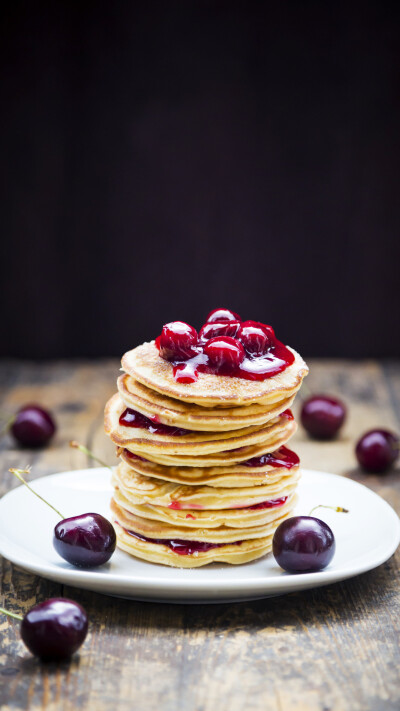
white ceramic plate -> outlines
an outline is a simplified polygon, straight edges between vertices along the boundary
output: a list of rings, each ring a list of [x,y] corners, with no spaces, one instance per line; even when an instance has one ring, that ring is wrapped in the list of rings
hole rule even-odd
[[[288,574],[280,569],[271,554],[257,561],[239,566],[215,564],[193,570],[171,568],[144,562],[117,550],[107,565],[91,571],[76,569],[59,557],[52,546],[53,527],[57,522],[56,514],[23,486],[14,489],[0,500],[0,552],[12,562],[31,572],[58,582],[107,594],[137,599],[177,602],[215,602],[245,600],[278,595],[298,590],[325,585],[351,577],[374,568],[388,559],[397,548],[400,538],[399,518],[386,502],[366,487],[346,478],[322,472],[304,470],[299,486],[299,501],[296,514],[307,514],[315,504],[339,505],[349,509],[350,513],[340,514],[321,508],[314,514],[328,523],[334,531],[336,542],[336,553],[330,565],[324,571],[304,574]],[[91,468],[52,475],[35,480],[31,486],[67,517],[86,512],[97,512],[109,517],[108,506],[111,492],[110,471],[105,468]]]

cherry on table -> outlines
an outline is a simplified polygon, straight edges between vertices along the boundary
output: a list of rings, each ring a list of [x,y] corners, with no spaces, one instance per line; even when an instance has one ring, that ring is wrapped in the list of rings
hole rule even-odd
[[[198,342],[198,335],[196,330],[188,324],[180,321],[176,321],[164,325],[160,336],[158,342],[160,350],[160,356],[166,360],[176,360],[180,359],[185,360],[191,357],[195,354],[194,348]]]
[[[400,440],[395,434],[387,430],[381,429],[376,429],[369,431],[362,436],[357,443],[356,448],[356,457],[361,467],[368,472],[373,473],[384,473],[391,467],[399,455]]]
[[[11,429],[11,433],[18,443],[26,447],[41,447],[48,443],[53,436],[56,430],[56,424],[50,412],[41,406],[33,404],[28,404],[19,410],[12,422]]]
[[[21,624],[21,638],[31,653],[45,661],[57,661],[66,659],[73,655],[85,640],[88,629],[88,620],[86,612],[82,606],[68,598],[51,598],[34,606],[23,618]]]
[[[289,572],[314,572],[325,568],[331,561],[335,552],[335,540],[334,535],[330,527],[320,519],[309,516],[294,516],[281,523],[276,530],[273,537],[273,554],[278,564],[285,570]]]
[[[241,342],[234,338],[225,336],[210,339],[204,347],[204,352],[208,357],[211,365],[218,369],[219,373],[228,372],[238,367],[245,357],[245,353]]]
[[[333,439],[336,435],[345,421],[346,413],[346,409],[344,404],[339,399],[324,395],[314,395],[306,400],[303,404],[301,410],[301,421],[303,426],[310,435],[316,439],[326,440]]]

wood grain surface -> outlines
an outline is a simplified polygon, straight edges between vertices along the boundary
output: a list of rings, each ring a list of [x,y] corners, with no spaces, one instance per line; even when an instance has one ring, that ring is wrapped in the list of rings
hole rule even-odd
[[[63,595],[79,601],[88,611],[90,628],[86,643],[68,664],[42,664],[28,653],[19,638],[19,622],[0,617],[0,709],[128,711],[135,709],[165,711],[287,711],[396,710],[400,709],[399,655],[400,603],[398,551],[389,561],[373,571],[328,587],[252,602],[212,605],[178,605],[146,603],[117,599],[57,584],[28,574],[1,558],[1,605],[20,613],[47,597]],[[119,364],[115,361],[40,364],[4,362],[0,366],[1,413],[11,413],[23,403],[38,401],[55,412],[59,427],[56,438],[49,448],[37,452],[17,449],[9,435],[1,437],[0,495],[18,485],[7,468],[32,464],[31,479],[62,470],[93,466],[93,462],[68,446],[69,439],[76,438],[112,464],[115,452],[102,431],[103,404],[114,391]],[[364,475],[356,465],[353,452],[355,439],[369,427],[382,426],[400,430],[400,363],[311,361],[310,373],[299,399],[310,391],[337,394],[348,403],[349,415],[340,439],[331,443],[312,443],[299,427],[295,445],[305,467],[327,470],[356,479],[376,491],[400,513],[400,470],[394,470],[383,476]]]

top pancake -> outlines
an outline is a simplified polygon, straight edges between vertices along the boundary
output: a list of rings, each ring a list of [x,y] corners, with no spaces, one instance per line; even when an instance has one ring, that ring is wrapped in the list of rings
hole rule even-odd
[[[118,379],[117,383],[120,396],[126,406],[135,409],[150,418],[156,416],[158,422],[171,426],[181,427],[192,431],[228,431],[263,424],[271,420],[293,404],[294,395],[277,402],[269,404],[255,404],[239,407],[218,407],[208,408],[189,402],[182,402],[150,389],[127,374],[123,374]]]
[[[174,380],[172,364],[160,357],[158,350],[153,341],[141,345],[134,349],[125,353],[122,359],[123,370],[145,386],[162,394],[182,401],[194,403],[205,407],[214,406],[224,406],[229,407],[247,405],[255,403],[264,404],[271,404],[293,396],[301,386],[302,379],[308,374],[308,368],[301,356],[291,349],[296,361],[276,376],[260,381],[203,373],[199,373],[197,382],[191,383],[179,383]]]

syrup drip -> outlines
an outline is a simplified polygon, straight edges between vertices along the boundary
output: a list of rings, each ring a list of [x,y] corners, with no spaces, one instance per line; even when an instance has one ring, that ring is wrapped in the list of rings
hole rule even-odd
[[[239,541],[231,543],[215,543],[194,541],[179,539],[169,540],[171,539],[157,539],[149,538],[127,529],[124,529],[126,533],[140,540],[147,542],[165,545],[174,552],[180,555],[192,555],[201,552],[205,552],[209,550],[222,547],[226,545],[240,545],[243,541]]]
[[[267,465],[278,468],[283,468],[290,469],[299,464],[300,460],[296,453],[285,446],[283,446],[273,452],[254,457],[240,464],[250,467],[257,467]]]
[[[151,434],[157,434],[175,436],[182,436],[190,433],[190,431],[185,429],[167,425],[157,422],[157,418],[151,419],[139,412],[130,408],[126,408],[119,418],[119,424],[126,427],[139,428],[148,430]]]

